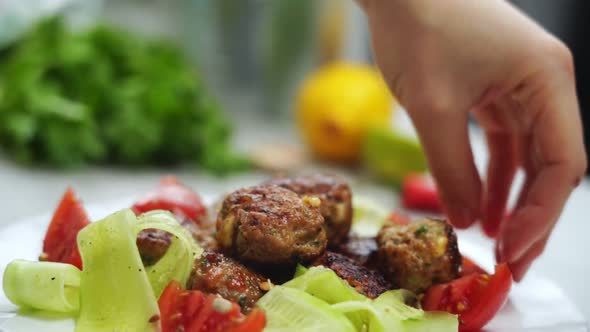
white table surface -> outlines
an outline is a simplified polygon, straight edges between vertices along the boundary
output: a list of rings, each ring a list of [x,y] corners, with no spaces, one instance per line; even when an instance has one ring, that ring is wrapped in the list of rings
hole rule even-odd
[[[129,197],[138,196],[155,187],[161,175],[173,173],[179,175],[182,180],[200,192],[216,193],[223,192],[245,185],[257,183],[267,175],[256,173],[221,179],[214,179],[194,169],[189,168],[172,170],[151,169],[143,170],[130,170],[111,168],[94,168],[64,172],[35,169],[26,169],[0,158],[0,233],[2,224],[16,222],[20,219],[52,211],[67,186],[72,186],[84,201],[96,203],[115,200],[119,197]],[[587,319],[590,319],[590,288],[587,283],[590,275],[590,258],[586,255],[590,253],[590,183],[587,179],[575,191],[567,205],[559,222],[549,242],[545,254],[532,266],[535,272],[552,280],[562,287],[578,306]],[[297,141],[292,129],[267,124],[265,130],[249,125],[246,120],[238,129],[236,140],[243,149],[253,144],[273,142],[293,143]],[[371,197],[393,208],[398,205],[396,195],[388,188],[376,186],[347,170],[342,173],[351,180],[354,191]],[[476,134],[473,143],[479,167],[485,164],[486,153],[480,136]]]

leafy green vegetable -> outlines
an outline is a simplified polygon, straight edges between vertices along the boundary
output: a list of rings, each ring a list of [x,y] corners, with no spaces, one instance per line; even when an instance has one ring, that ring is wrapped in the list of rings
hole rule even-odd
[[[90,163],[110,163],[130,165],[151,164],[174,164],[182,162],[195,162],[206,169],[219,174],[248,167],[248,161],[230,151],[230,128],[218,105],[207,92],[197,74],[175,47],[162,42],[144,40],[125,32],[104,26],[97,26],[87,31],[71,32],[60,19],[56,17],[44,20],[2,54],[0,65],[0,146],[17,160],[26,164],[44,164],[60,167],[67,167]]]
[[[265,332],[285,332],[306,331],[310,332],[341,331],[356,331],[354,327],[348,319],[342,314],[331,308],[329,304],[301,290],[282,286],[277,286],[272,288],[269,292],[258,301],[257,305],[265,311],[267,322]]]
[[[78,243],[84,266],[82,273],[80,292],[80,313],[76,326],[76,332],[125,331],[159,331],[159,322],[151,322],[151,318],[159,315],[157,300],[151,287],[146,273],[136,246],[136,218],[131,210],[127,209],[113,214],[98,222],[93,223],[82,229],[78,235]]]
[[[419,236],[423,234],[426,234],[428,232],[428,228],[424,225],[422,226],[415,231],[415,236]]]
[[[157,210],[145,213],[138,218],[138,227],[137,232],[146,229],[156,229],[163,230],[175,236],[170,246],[163,257],[154,264],[145,268],[155,295],[159,297],[167,285],[173,280],[179,281],[183,285],[185,285],[189,277],[196,257],[202,255],[203,249],[199,247],[190,233],[183,227],[179,225],[176,219],[171,213],[164,211]]]
[[[7,265],[3,275],[3,288],[8,299],[15,304],[27,308],[33,308],[55,312],[74,313],[78,311],[79,301],[80,271],[72,265],[68,264],[41,262],[33,262],[22,260],[16,260]]]

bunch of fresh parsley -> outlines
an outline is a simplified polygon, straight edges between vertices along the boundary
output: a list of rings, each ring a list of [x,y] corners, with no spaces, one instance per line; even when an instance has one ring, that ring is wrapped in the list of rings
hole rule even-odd
[[[0,54],[0,147],[21,163],[66,167],[93,163],[135,165],[167,165],[193,161],[214,173],[225,173],[247,167],[249,163],[244,158],[233,153],[230,146],[230,128],[218,105],[208,94],[196,72],[177,48],[160,41],[150,41],[110,27],[100,25],[85,31],[76,32],[69,29],[60,18],[54,17],[42,21],[24,36]]]

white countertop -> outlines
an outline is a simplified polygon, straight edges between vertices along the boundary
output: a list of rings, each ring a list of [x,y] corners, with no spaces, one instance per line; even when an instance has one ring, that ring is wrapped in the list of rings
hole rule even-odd
[[[6,160],[0,159],[0,233],[2,224],[15,222],[21,219],[53,210],[68,184],[73,187],[81,198],[87,202],[97,203],[114,200],[120,197],[128,197],[139,196],[156,186],[161,175],[173,173],[179,175],[182,180],[200,192],[221,193],[243,185],[253,184],[264,178],[265,174],[257,173],[222,179],[214,179],[193,169],[160,170],[156,169],[139,170],[108,168],[94,168],[63,172],[35,169],[24,169]],[[582,311],[586,318],[590,319],[590,289],[586,283],[590,274],[590,258],[584,255],[590,252],[590,181],[586,180],[573,194],[549,242],[545,254],[533,265],[533,272],[549,278],[561,286]],[[292,129],[286,129],[279,126],[269,126],[268,130],[255,130],[247,125],[239,128],[236,139],[242,147],[255,143],[276,142],[292,143],[296,141]],[[393,208],[397,206],[397,199],[394,193],[387,188],[375,186],[364,179],[357,179],[349,170],[343,173],[353,180],[353,190],[368,195]],[[485,151],[482,140],[476,135],[474,149],[480,166],[485,163]]]

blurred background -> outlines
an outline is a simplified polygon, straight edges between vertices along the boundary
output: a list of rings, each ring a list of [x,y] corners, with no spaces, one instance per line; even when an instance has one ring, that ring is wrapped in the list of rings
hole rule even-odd
[[[86,202],[110,201],[151,191],[162,174],[173,173],[200,192],[222,192],[279,173],[327,170],[341,174],[350,180],[355,190],[397,209],[409,174],[428,172],[426,162],[409,122],[372,65],[366,19],[352,0],[0,0],[0,192],[1,224],[52,210],[68,184],[74,187]],[[570,45],[576,60],[581,110],[590,109],[590,54],[588,41],[590,2],[583,0],[521,0],[512,2]],[[545,257],[543,272],[557,280],[565,280],[559,269],[552,269],[553,262],[560,262],[562,271],[579,271],[571,276],[569,292],[579,304],[588,304],[588,295],[578,290],[588,267],[562,260],[564,245],[577,252],[587,250],[580,230],[590,197],[590,187],[586,181],[576,192],[563,218],[573,219],[559,226]],[[473,142],[478,165],[483,169],[486,158],[485,143],[474,127]],[[590,146],[590,114],[582,112],[585,123],[587,146]],[[431,184],[420,184],[420,190],[434,190]],[[590,306],[585,306],[586,316],[590,316]]]
[[[43,203],[68,184],[79,185],[93,201],[138,191],[135,187],[164,173],[177,173],[200,177],[212,183],[235,181],[226,176],[253,176],[326,168],[349,175],[357,182],[375,185],[386,192],[386,204],[398,205],[398,192],[408,174],[428,172],[425,159],[407,118],[373,66],[365,17],[353,1],[335,0],[1,0],[0,5],[0,183],[4,185],[0,197],[11,206],[9,217],[20,215],[25,207],[33,212],[49,208],[50,203],[33,204],[14,197],[13,187]],[[589,30],[583,14],[589,11],[587,1],[518,0],[512,2],[570,45],[576,59],[581,109],[590,108],[590,58],[584,32]],[[486,153],[481,135],[474,129],[477,163],[483,170]],[[128,192],[122,184],[113,189],[111,183],[135,183]],[[585,123],[590,117],[582,112]]]
[[[262,0],[126,0],[122,1],[96,0],[2,0],[0,4],[0,59],[1,91],[0,146],[7,156],[21,164],[63,169],[69,169],[92,165],[163,166],[193,163],[216,174],[224,174],[249,168],[251,163],[268,163],[272,161],[234,152],[262,145],[266,130],[246,130],[246,139],[234,133],[244,128],[282,126],[280,132],[287,133],[306,143],[315,156],[323,160],[342,163],[359,163],[368,128],[391,118],[386,108],[396,109],[395,98],[376,100],[381,88],[377,74],[372,73],[370,48],[365,18],[353,1],[335,0],[266,1]],[[582,36],[587,27],[583,16],[588,6],[585,1],[518,0],[513,2],[566,42],[575,53],[582,109],[588,108],[588,47]],[[354,103],[375,121],[356,121]],[[258,165],[275,169],[292,165]],[[349,151],[339,150],[335,145],[349,145]],[[285,142],[294,143],[289,135],[284,135]],[[341,100],[342,94],[351,100]]]

